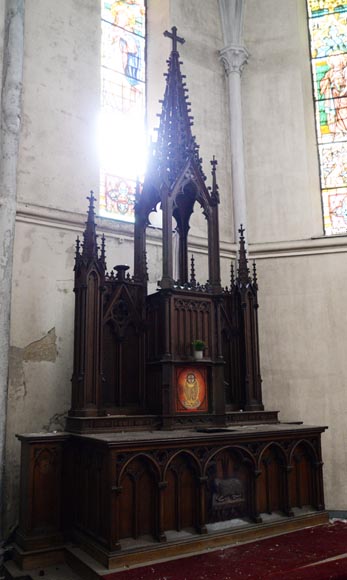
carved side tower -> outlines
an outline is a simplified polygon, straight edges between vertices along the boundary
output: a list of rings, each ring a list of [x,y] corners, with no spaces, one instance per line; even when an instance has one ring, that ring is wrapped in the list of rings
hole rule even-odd
[[[145,298],[147,281],[137,284],[127,271],[128,265],[116,265],[110,273],[106,273],[105,248],[105,236],[101,237],[101,248],[97,244],[94,206],[95,198],[91,193],[82,249],[78,237],[76,244],[75,271],[75,318],[74,363],[72,381],[72,402],[66,427],[72,431],[91,431],[95,429],[105,430],[136,426],[137,422],[133,420],[119,422],[114,418],[120,415],[138,415],[145,412]]]
[[[256,411],[263,410],[261,384],[259,352],[258,319],[258,300],[257,296],[258,290],[256,268],[255,261],[253,264],[253,280],[249,272],[247,256],[245,246],[244,230],[241,224],[239,231],[240,236],[239,243],[238,271],[235,283],[236,296],[238,297],[241,309],[240,326],[241,351],[244,360],[243,364],[244,368],[243,408],[247,411]]]
[[[76,242],[75,269],[75,315],[74,338],[74,357],[72,383],[72,406],[69,415],[92,416],[96,414],[99,404],[102,378],[101,357],[102,331],[103,294],[105,279],[105,269],[104,236],[102,240],[101,252],[99,252],[95,225],[94,196],[92,191],[89,200],[89,206],[88,215],[81,252],[79,237]]]

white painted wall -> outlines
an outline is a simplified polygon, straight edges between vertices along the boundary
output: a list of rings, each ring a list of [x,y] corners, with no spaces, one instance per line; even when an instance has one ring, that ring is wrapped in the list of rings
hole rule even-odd
[[[246,0],[244,27],[244,42],[250,53],[250,60],[243,73],[243,104],[246,160],[247,204],[249,215],[249,239],[256,242],[303,239],[323,233],[320,200],[317,153],[315,136],[308,42],[306,23],[305,0],[265,0],[261,2]]]
[[[267,409],[279,409],[281,421],[301,420],[308,424],[327,425],[330,429],[322,436],[326,501],[327,509],[347,510],[345,473],[347,468],[347,459],[344,442],[347,435],[345,412],[347,408],[347,373],[345,361],[346,327],[347,237],[318,238],[323,235],[318,164],[307,29],[305,0],[246,0],[244,42],[251,55],[243,74],[243,108],[245,139],[247,198],[250,250],[258,260],[260,290],[259,295],[260,344],[264,402]]]

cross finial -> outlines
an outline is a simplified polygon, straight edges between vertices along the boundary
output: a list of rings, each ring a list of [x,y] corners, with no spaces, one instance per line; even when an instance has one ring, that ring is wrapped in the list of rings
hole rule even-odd
[[[172,52],[177,52],[177,42],[183,44],[185,43],[185,39],[181,37],[177,36],[177,27],[173,26],[171,29],[172,32],[166,31],[163,33],[165,37],[168,37],[172,39]]]

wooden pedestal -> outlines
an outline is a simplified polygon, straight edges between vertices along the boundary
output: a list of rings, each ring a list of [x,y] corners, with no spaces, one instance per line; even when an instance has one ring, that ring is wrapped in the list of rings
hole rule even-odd
[[[241,522],[243,528],[252,528],[256,524],[270,533],[271,523],[278,525],[278,519],[292,521],[300,514],[324,512],[320,437],[325,428],[286,424],[276,424],[193,430],[90,434],[22,435],[21,516],[16,540],[19,546],[17,561],[24,569],[32,560],[32,551],[47,559],[47,549],[53,556],[62,544],[71,538],[105,567],[115,567],[129,555],[145,562],[147,554],[179,551],[183,541],[185,553],[192,546],[200,543],[204,534],[209,540],[235,533],[235,522]]]

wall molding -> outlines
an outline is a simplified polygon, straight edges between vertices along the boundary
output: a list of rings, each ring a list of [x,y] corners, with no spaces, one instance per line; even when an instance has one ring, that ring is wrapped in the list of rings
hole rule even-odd
[[[16,222],[62,230],[73,232],[77,235],[84,231],[86,219],[86,214],[22,202],[17,202]],[[98,231],[108,237],[116,239],[121,243],[125,241],[133,242],[134,236],[134,228],[133,224],[125,223],[119,221],[97,216],[96,221]],[[207,238],[191,235],[189,245],[198,253],[207,254]],[[161,228],[149,227],[147,230],[147,244],[157,246],[161,245]],[[220,257],[229,259],[235,257],[237,245],[222,241],[220,245],[221,250]]]
[[[310,256],[326,254],[347,253],[347,235],[338,235],[340,236],[318,237],[314,237],[302,240],[249,244],[249,252],[252,258],[259,260],[264,259],[301,257],[306,256]]]
[[[259,260],[300,257],[326,254],[347,253],[347,235],[337,235],[328,237],[319,236],[301,240],[249,244],[248,248],[250,257]],[[16,222],[69,231],[79,234],[83,232],[86,219],[86,214],[53,208],[18,201],[17,206]],[[97,217],[97,225],[100,232],[104,232],[107,237],[114,238],[121,242],[128,241],[133,243],[133,225],[102,217]],[[227,259],[235,259],[237,248],[237,244],[221,240],[220,244],[221,250],[221,257]],[[191,235],[191,245],[197,253],[207,254],[207,243],[204,237],[195,236]],[[161,229],[152,227],[148,229],[147,239],[148,245],[159,246],[161,238]]]

